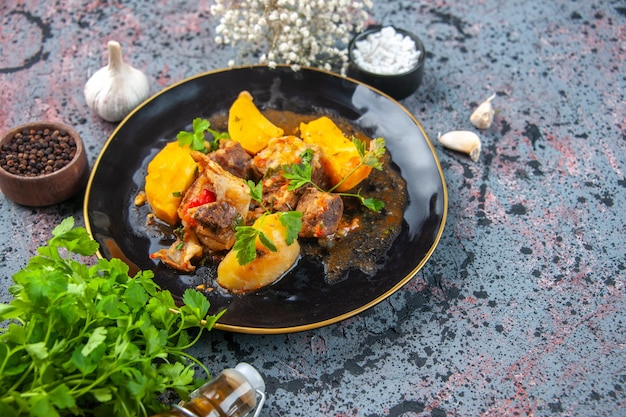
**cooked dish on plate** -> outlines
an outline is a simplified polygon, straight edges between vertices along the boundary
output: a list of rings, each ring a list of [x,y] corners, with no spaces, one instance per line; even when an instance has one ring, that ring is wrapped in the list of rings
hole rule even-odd
[[[216,115],[211,120],[195,118],[190,131],[179,131],[176,141],[169,143],[148,163],[144,197],[151,210],[146,227],[161,227],[163,221],[172,228],[174,239],[170,246],[153,253],[152,257],[179,271],[192,272],[200,265],[215,269],[201,288],[213,292],[217,287],[238,294],[250,293],[278,281],[305,255],[323,264],[325,273],[320,279],[332,284],[344,278],[350,269],[358,269],[371,276],[385,263],[379,262],[399,232],[407,199],[405,180],[383,159],[389,159],[383,138],[369,139],[345,122],[339,124],[349,131],[349,136],[327,115],[302,115],[287,111],[259,111],[250,92],[241,91],[226,115]],[[363,246],[370,247],[370,259],[363,259],[357,248]],[[380,175],[371,175],[374,170],[382,171]]]
[[[211,313],[227,309],[214,327],[224,330],[251,333],[281,333],[305,330],[339,322],[379,303],[411,281],[435,250],[445,223],[447,200],[444,178],[432,144],[413,115],[392,98],[357,81],[328,72],[306,68],[294,73],[289,67],[254,66],[208,72],[176,83],[145,101],[115,128],[94,165],[85,196],[85,220],[87,229],[100,245],[99,255],[107,258],[116,257],[125,261],[132,271],[151,269],[156,283],[179,298],[188,287],[201,288],[211,304]],[[319,124],[325,129],[338,129],[351,147],[360,140],[366,153],[374,140],[383,139],[385,151],[380,155],[381,170],[374,168],[357,183],[335,188],[329,201],[327,192],[342,179],[330,179],[330,167],[320,180],[312,166],[325,165],[320,151],[303,165],[299,159],[309,154],[302,127]],[[231,272],[242,266],[237,254],[247,259],[269,249],[266,244],[290,247],[295,262],[284,271],[281,267],[256,289],[239,283],[239,273],[231,276],[235,291],[217,283],[218,270],[231,252],[230,259],[222,268]],[[255,106],[267,124],[263,129],[277,129],[266,142],[241,143],[236,136],[255,124],[230,122],[231,109],[244,90],[251,96],[240,103],[245,110]],[[168,265],[160,254],[172,249],[185,217],[187,224],[213,216],[211,227],[194,226],[201,251],[175,266]],[[315,216],[298,218],[312,236],[296,236],[299,250],[271,234],[284,226],[274,213],[304,213],[304,207],[329,207],[329,217],[319,221]],[[210,152],[179,154],[178,135],[185,131],[193,141],[195,120],[201,125],[207,121],[215,135],[229,134],[230,139],[216,141],[218,146]],[[324,191],[318,194],[304,186],[296,189],[297,201],[288,193],[280,195],[280,185],[308,182],[308,165],[311,169],[311,180]],[[236,181],[240,192],[219,198],[222,202],[210,208],[206,205],[226,182]],[[174,167],[178,180],[159,190],[158,175],[167,175],[167,166]],[[150,189],[162,198],[161,205],[141,203],[141,193]],[[356,194],[340,196],[343,210],[335,232],[331,232],[339,210],[335,194]],[[148,172],[152,161],[166,161],[154,174]],[[288,178],[268,174],[289,166]],[[383,204],[377,212],[363,204],[364,200]],[[297,215],[286,218],[290,229],[298,223]],[[212,144],[214,135],[205,129],[203,139]],[[220,172],[219,181],[212,180],[208,174]],[[247,237],[237,246],[237,232]],[[260,184],[261,204],[254,199]],[[236,224],[233,234],[232,220],[241,217],[242,222]],[[267,238],[257,246],[261,230]],[[246,160],[235,141],[252,160]],[[263,225],[254,225],[263,216]]]

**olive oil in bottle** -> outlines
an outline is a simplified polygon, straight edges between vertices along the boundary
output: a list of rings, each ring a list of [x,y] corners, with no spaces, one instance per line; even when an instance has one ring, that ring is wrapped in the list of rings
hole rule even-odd
[[[191,393],[189,401],[173,406],[171,410],[158,414],[152,417],[243,417],[247,416],[256,409],[255,417],[259,415],[265,398],[265,384],[262,377],[255,368],[246,363],[240,363],[233,369],[226,369],[207,383]],[[260,399],[256,400],[258,395]]]

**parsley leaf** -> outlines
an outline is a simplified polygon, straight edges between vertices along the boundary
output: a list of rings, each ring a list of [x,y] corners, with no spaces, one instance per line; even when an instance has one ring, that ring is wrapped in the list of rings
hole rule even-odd
[[[198,151],[206,153],[208,151],[217,149],[220,140],[229,138],[229,134],[226,132],[221,132],[211,129],[209,120],[199,118],[195,118],[192,123],[192,132],[180,131],[177,135],[178,143],[182,146],[189,145],[192,150]],[[208,150],[205,144],[205,133],[209,133],[214,137],[212,142]]]
[[[262,192],[263,190],[262,185],[262,181],[255,185],[254,181],[249,180],[248,179],[247,184],[250,190],[250,195],[252,199],[258,203],[262,203]]]
[[[287,232],[285,239],[286,243],[290,245],[298,238],[298,234],[302,227],[302,213],[297,211],[291,211],[282,213],[279,219],[282,225],[286,228]]]
[[[261,226],[256,227],[250,226],[237,226],[235,235],[236,239],[234,244],[232,250],[236,251],[237,260],[240,265],[246,265],[252,262],[257,257],[256,242],[257,238],[266,248],[272,252],[276,252],[278,249],[271,239],[261,230]],[[302,213],[294,211],[280,213],[279,219],[281,223],[286,229],[285,242],[289,245],[293,244],[297,238],[298,234],[302,227],[301,217]],[[267,210],[260,218],[260,224],[262,224],[263,218],[269,214]]]
[[[381,160],[386,150],[385,144],[385,140],[382,138],[375,138],[370,144],[370,150],[363,155],[362,154],[363,164],[378,170],[382,170],[383,166]]]
[[[308,184],[313,184],[312,179],[312,166],[308,163],[302,163],[300,164],[292,164],[284,167],[284,171],[283,176],[290,181],[289,182],[288,190],[292,191],[302,187]]]
[[[187,290],[183,296],[184,305],[178,308],[170,292],[161,289],[154,283],[152,271],[141,271],[132,277],[128,275],[129,267],[119,259],[99,259],[89,266],[83,258],[95,255],[99,245],[90,238],[85,229],[74,225],[74,218],[65,219],[53,230],[51,239],[25,267],[13,276],[14,285],[10,289],[13,299],[9,304],[0,304],[0,321],[9,320],[9,324],[0,331],[0,416],[29,415],[38,417],[80,415],[89,409],[104,415],[149,416],[164,409],[157,396],[171,388],[184,397],[200,384],[194,377],[195,369],[207,370],[201,362],[183,351],[198,341],[203,331],[211,329],[222,314],[208,315],[209,303],[205,296],[195,290]],[[191,335],[186,329],[199,328]]]
[[[378,213],[379,212],[384,208],[384,203],[381,201],[377,199],[373,198],[362,198],[361,200],[363,205],[367,207],[369,209],[373,211]]]
[[[239,265],[246,265],[251,262],[256,258],[256,239],[259,233],[258,230],[251,226],[238,226],[236,229],[236,240],[232,250],[236,251],[237,258]]]

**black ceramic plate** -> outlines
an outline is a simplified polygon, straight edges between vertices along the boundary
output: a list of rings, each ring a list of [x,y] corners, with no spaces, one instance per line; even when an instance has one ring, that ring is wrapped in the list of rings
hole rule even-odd
[[[180,131],[188,129],[194,117],[206,117],[226,111],[243,89],[251,92],[258,106],[293,111],[297,113],[330,112],[346,119],[371,137],[384,137],[394,163],[407,183],[409,200],[404,216],[402,231],[387,254],[388,260],[383,268],[373,277],[354,275],[336,284],[326,284],[320,266],[301,262],[291,274],[274,285],[251,294],[235,297],[216,290],[208,294],[212,313],[227,309],[215,327],[224,330],[247,333],[285,333],[316,328],[343,320],[377,304],[406,284],[426,262],[435,248],[443,230],[447,211],[447,194],[442,171],[432,145],[419,123],[403,106],[384,94],[356,81],[320,70],[306,69],[296,72],[287,67],[272,69],[257,66],[230,69],[201,74],[168,87],[145,102],[120,123],[106,143],[94,166],[88,183],[84,209],[86,226],[92,236],[101,246],[99,255],[106,258],[118,257],[128,263],[132,270],[154,270],[156,283],[180,297],[185,289],[206,281],[198,274],[181,274],[150,259],[149,254],[168,245],[145,226],[145,213],[134,205],[135,195],[143,189],[146,166],[155,154]]]

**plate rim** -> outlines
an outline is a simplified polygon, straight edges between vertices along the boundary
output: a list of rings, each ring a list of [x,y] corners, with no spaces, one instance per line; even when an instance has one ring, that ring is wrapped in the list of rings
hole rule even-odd
[[[428,135],[419,121],[402,103],[380,90],[356,79],[322,69],[303,66],[299,70],[318,72],[363,86],[392,101],[403,111],[407,114],[420,131],[430,151],[436,165],[441,183],[443,195],[443,208],[440,225],[430,247],[422,259],[411,271],[388,290],[366,303],[345,313],[320,321],[301,325],[278,327],[261,327],[239,326],[217,322],[213,325],[213,329],[235,333],[256,334],[283,334],[299,332],[316,329],[338,323],[355,316],[375,306],[392,295],[414,278],[430,258],[437,247],[446,225],[448,208],[448,191],[444,174],[434,146]],[[133,109],[125,118],[120,121],[108,137],[98,154],[90,172],[83,200],[83,213],[85,228],[91,238],[95,240],[91,225],[89,211],[89,200],[94,179],[101,161],[113,140],[129,119],[147,105],[169,91],[196,79],[234,70],[259,68],[273,70],[277,68],[294,70],[287,64],[279,64],[274,68],[267,65],[255,64],[215,69],[199,73],[182,79],[156,92]],[[96,255],[98,259],[106,259],[98,248]]]

